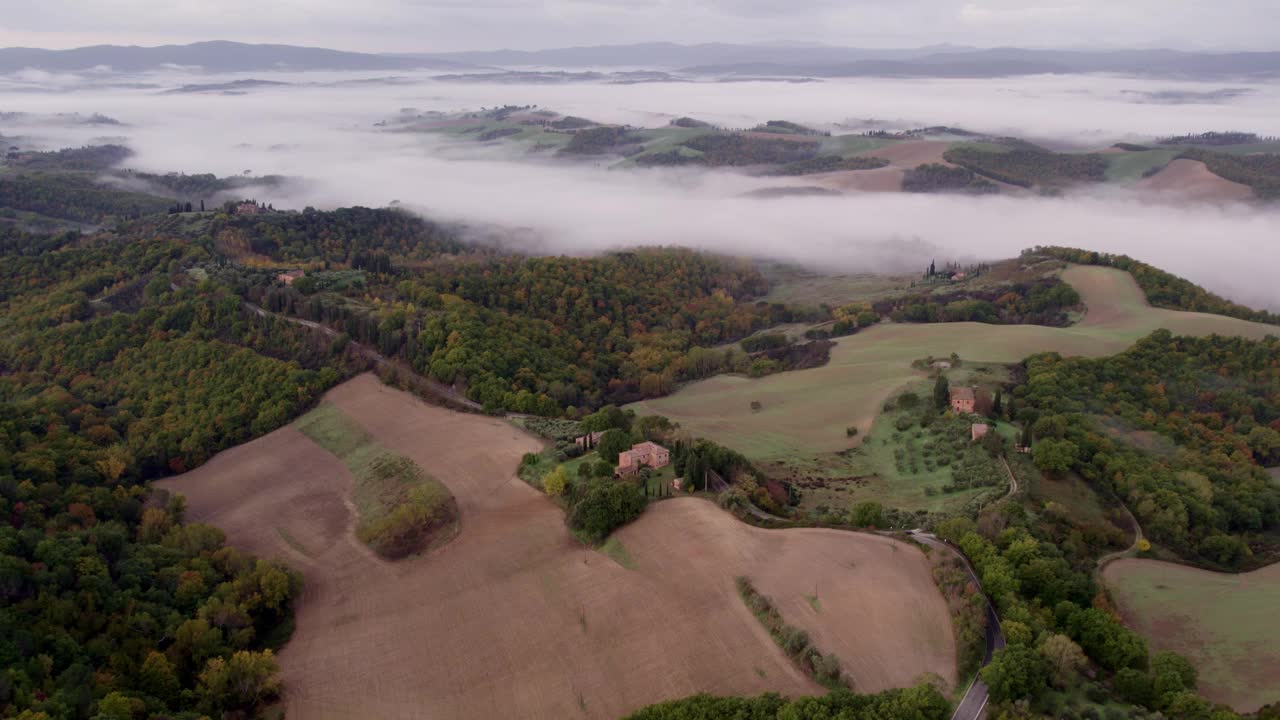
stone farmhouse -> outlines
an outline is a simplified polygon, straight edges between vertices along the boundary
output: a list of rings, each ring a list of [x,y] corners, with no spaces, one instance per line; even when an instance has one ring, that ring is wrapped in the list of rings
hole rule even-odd
[[[665,448],[652,442],[645,442],[634,445],[631,449],[620,453],[617,467],[615,472],[618,477],[627,477],[638,473],[642,467],[661,468],[669,464],[670,460],[670,452]]]
[[[976,394],[973,388],[965,387],[958,387],[950,389],[950,400],[951,408],[954,412],[964,414],[974,414],[976,410]]]

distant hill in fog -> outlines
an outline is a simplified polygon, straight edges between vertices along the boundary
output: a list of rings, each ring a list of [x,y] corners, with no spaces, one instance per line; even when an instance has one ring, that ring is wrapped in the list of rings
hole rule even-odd
[[[219,41],[149,47],[104,45],[64,50],[52,50],[25,48],[0,48],[0,74],[32,69],[56,72],[76,72],[102,67],[118,72],[135,72],[162,69],[168,66],[197,67],[207,72],[242,72],[276,70],[351,70],[355,71],[425,69],[459,70],[465,67],[463,63],[441,59],[356,53],[317,48],[282,45],[261,45]]]
[[[1237,52],[1217,53],[1170,50],[1051,50],[1008,48],[982,49],[948,45],[909,49],[871,49],[816,46],[794,47],[723,44],[679,45],[665,42],[629,45],[582,47],[529,51],[462,52],[412,56],[420,58],[502,66],[627,66],[673,68],[708,74],[833,77],[879,76],[900,77],[995,77],[1047,73],[1120,73],[1172,78],[1218,79],[1280,76],[1280,52]]]

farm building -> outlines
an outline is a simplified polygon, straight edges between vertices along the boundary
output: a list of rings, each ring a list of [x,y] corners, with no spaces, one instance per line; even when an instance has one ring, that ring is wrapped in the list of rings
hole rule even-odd
[[[575,443],[585,451],[593,449],[598,443],[600,439],[604,435],[603,431],[592,432],[586,435],[575,438]]]
[[[670,463],[670,452],[665,448],[652,442],[644,442],[635,445],[630,449],[619,454],[618,465],[615,472],[620,478],[635,474],[643,467],[662,468]]]
[[[277,279],[287,285],[292,285],[296,280],[305,276],[305,272],[302,270],[292,270],[277,274]]]
[[[248,201],[238,204],[235,208],[235,214],[240,215],[256,215],[262,213],[262,208],[255,202]]]
[[[958,387],[950,389],[950,404],[953,411],[958,413],[967,414],[974,414],[976,407],[976,394],[973,388],[965,387]]]
[[[971,441],[975,442],[983,438],[990,432],[990,427],[986,424],[976,423],[971,426]]]

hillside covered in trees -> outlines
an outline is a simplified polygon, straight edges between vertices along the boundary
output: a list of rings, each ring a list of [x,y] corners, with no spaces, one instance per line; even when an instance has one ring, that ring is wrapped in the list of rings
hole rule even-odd
[[[38,238],[0,230],[0,490],[0,667],[0,715],[57,718],[214,716],[251,710],[280,689],[272,650],[288,639],[301,578],[292,571],[226,547],[220,529],[184,522],[182,501],[150,495],[145,482],[201,464],[214,453],[287,423],[343,374],[338,356],[292,325],[245,313],[238,298],[219,287],[172,291],[170,271],[206,256],[201,248],[179,241],[71,233]]]
[[[1094,360],[1046,355],[1027,360],[1028,382],[1018,390],[1018,417],[1032,437],[1037,465],[1050,472],[1074,471],[1125,500],[1152,539],[1187,560],[1218,569],[1238,570],[1273,562],[1280,554],[1280,543],[1275,532],[1280,524],[1280,490],[1262,468],[1280,462],[1280,340],[1274,337],[1259,341],[1213,336],[1204,339],[1173,336],[1160,330],[1120,355]]]

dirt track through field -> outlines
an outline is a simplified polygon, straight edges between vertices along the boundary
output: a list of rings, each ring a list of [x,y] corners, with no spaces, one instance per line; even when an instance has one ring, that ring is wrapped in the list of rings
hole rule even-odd
[[[778,602],[787,621],[808,629],[822,649],[839,655],[863,692],[910,684],[920,673],[933,672],[954,683],[954,647],[946,605],[933,584],[926,558],[909,545],[873,536],[817,530],[766,531],[744,525],[704,500],[680,499],[658,503],[618,535],[634,561],[632,570],[575,542],[564,526],[562,510],[512,475],[523,453],[539,449],[537,441],[503,421],[430,407],[365,375],[336,388],[325,397],[387,448],[409,457],[452,489],[462,510],[462,534],[434,555],[392,564],[378,560],[351,535],[350,476],[343,464],[290,427],[219,455],[204,467],[161,484],[188,496],[190,519],[219,524],[239,547],[289,562],[307,576],[294,636],[280,655],[289,716],[307,718],[470,718],[474,717],[615,718],[646,704],[700,692],[750,694],[770,690],[793,695],[822,692],[780,651],[737,596],[732,578],[745,573]]]

